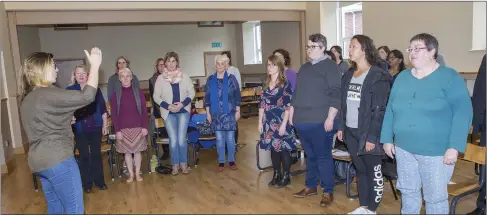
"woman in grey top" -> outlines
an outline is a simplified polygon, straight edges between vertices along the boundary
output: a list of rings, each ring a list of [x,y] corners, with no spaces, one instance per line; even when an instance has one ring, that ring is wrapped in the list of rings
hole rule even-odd
[[[21,101],[21,118],[23,126],[29,141],[28,163],[32,171],[39,177],[46,200],[49,214],[84,214],[82,186],[79,169],[73,154],[74,142],[70,124],[74,113],[78,109],[91,103],[95,100],[98,84],[99,67],[102,61],[101,50],[93,47],[90,54],[85,50],[86,55],[91,65],[90,74],[86,85],[81,91],[65,90],[51,85],[55,82],[58,70],[51,55],[43,52],[32,53],[24,59],[20,73],[19,86]]]
[[[349,69],[350,68],[348,63],[347,62],[343,60],[342,53],[342,48],[339,46],[334,46],[330,49],[332,54],[334,55],[335,59],[336,62],[340,69],[342,77]]]

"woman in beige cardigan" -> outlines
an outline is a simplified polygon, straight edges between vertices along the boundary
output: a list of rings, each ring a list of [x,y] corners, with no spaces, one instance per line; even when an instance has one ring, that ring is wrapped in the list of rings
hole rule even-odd
[[[166,67],[161,75],[157,79],[155,84],[153,98],[156,103],[160,105],[160,110],[162,118],[164,119],[170,142],[170,154],[173,167],[172,175],[178,175],[181,171],[185,174],[189,174],[190,170],[188,163],[187,153],[188,149],[186,136],[190,115],[191,102],[195,94],[194,87],[189,76],[182,73],[179,67],[179,58],[176,52],[168,52],[165,57],[165,61]]]

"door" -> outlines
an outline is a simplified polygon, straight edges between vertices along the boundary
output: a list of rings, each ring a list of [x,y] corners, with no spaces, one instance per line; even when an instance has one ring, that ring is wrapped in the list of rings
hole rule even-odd
[[[55,85],[60,88],[64,89],[71,84],[71,80],[73,73],[73,69],[78,65],[84,64],[84,59],[55,59],[56,66],[58,67],[58,72],[56,81]]]

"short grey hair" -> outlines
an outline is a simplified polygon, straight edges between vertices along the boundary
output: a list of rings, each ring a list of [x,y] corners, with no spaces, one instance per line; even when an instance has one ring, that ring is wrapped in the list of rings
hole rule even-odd
[[[227,55],[223,54],[221,55],[216,55],[215,60],[215,66],[218,62],[223,63],[229,63],[230,61],[230,60]]]
[[[326,51],[327,47],[327,40],[325,36],[320,33],[318,33],[310,35],[308,39],[312,42],[314,43],[318,43],[323,46]]]
[[[123,68],[119,70],[119,74],[125,72],[130,73],[132,76],[132,71],[127,67],[125,68]]]

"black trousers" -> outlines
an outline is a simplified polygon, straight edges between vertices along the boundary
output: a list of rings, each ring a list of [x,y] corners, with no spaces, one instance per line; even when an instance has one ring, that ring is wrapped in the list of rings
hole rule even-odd
[[[357,183],[359,198],[360,206],[365,206],[372,211],[376,211],[382,198],[384,186],[384,182],[382,172],[381,170],[382,166],[382,156],[372,155],[363,155],[357,156],[357,152],[359,151],[359,134],[358,129],[346,127],[344,133],[345,140],[344,140],[346,144],[356,170]]]
[[[271,159],[274,171],[278,171],[280,173],[283,171],[285,175],[286,174],[290,174],[290,168],[292,163],[291,152],[289,151],[283,150],[279,152],[277,152],[271,149]],[[281,170],[281,164],[282,166],[282,171]]]
[[[75,139],[76,143],[75,147],[79,150],[79,166],[82,182],[83,187],[86,189],[91,189],[93,184],[93,183],[99,187],[105,185],[101,149],[101,143],[102,133],[101,128],[95,132],[84,132],[81,134],[75,134]]]
[[[484,208],[485,210],[486,204],[486,188],[485,184],[481,190],[480,189],[479,195],[477,201],[477,208]],[[486,135],[484,130],[481,134],[480,141],[480,146],[485,146],[486,144]],[[484,169],[485,172],[485,165],[479,165],[479,170]]]

